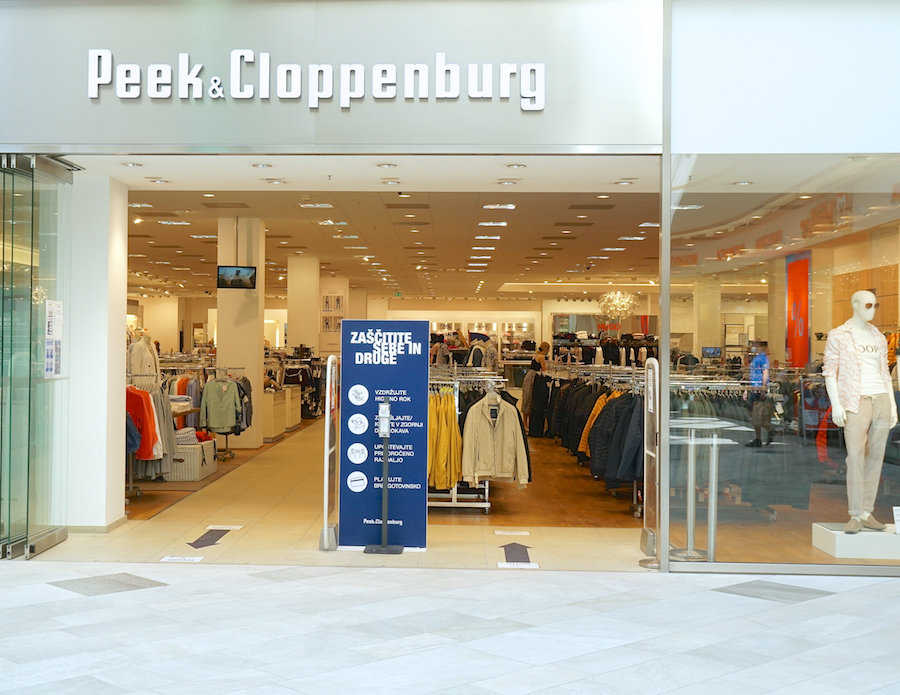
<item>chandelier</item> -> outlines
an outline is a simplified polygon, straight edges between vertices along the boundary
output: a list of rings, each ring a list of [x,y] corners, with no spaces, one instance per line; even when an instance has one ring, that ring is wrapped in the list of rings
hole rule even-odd
[[[609,317],[626,318],[632,315],[637,308],[639,300],[635,295],[627,292],[617,291],[612,291],[602,295],[599,299],[599,308],[601,313]]]

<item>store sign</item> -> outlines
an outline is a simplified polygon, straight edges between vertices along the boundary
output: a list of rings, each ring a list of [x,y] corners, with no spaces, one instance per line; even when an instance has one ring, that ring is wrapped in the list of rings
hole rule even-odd
[[[0,151],[202,154],[253,152],[271,154],[445,153],[567,152],[573,146],[586,153],[656,154],[662,143],[662,0],[523,0],[514,7],[505,0],[479,0],[476,14],[442,0],[339,2],[303,0],[233,0],[226,2],[136,3],[118,0],[107,3],[55,3],[52,13],[41,3],[0,3],[0,27],[39,27],[41,31],[9,31],[0,45]],[[438,25],[439,33],[422,30]]]
[[[810,314],[810,267],[811,251],[805,251],[800,253],[788,255],[786,259],[787,281],[787,334],[786,338],[787,360],[790,366],[803,367],[810,361],[810,337],[809,332]]]
[[[429,334],[427,321],[384,321],[344,320],[342,326],[341,376],[342,401],[341,416],[340,518],[339,539],[341,546],[362,546],[380,543],[384,451],[375,427],[379,403],[388,403],[392,411],[388,453],[389,459],[389,544],[423,548],[426,544],[428,431],[428,374]]]
[[[436,53],[432,63],[377,63],[368,68],[361,63],[319,64],[280,63],[273,66],[270,52],[257,52],[248,48],[230,50],[226,79],[218,75],[202,76],[210,71],[185,52],[179,52],[177,64],[155,63],[144,66],[137,63],[115,62],[110,48],[87,50],[87,97],[96,101],[104,90],[113,91],[119,99],[138,99],[144,94],[150,99],[202,100],[206,97],[213,99],[268,100],[272,98],[301,101],[305,91],[309,110],[318,109],[322,100],[332,101],[337,93],[340,108],[349,109],[354,101],[366,98],[393,100],[401,93],[405,101],[436,99],[455,100],[463,95],[462,82],[465,75],[465,94],[469,99],[508,100],[516,93],[522,111],[542,111],[545,104],[545,64],[505,62],[462,65],[448,61],[446,53]]]

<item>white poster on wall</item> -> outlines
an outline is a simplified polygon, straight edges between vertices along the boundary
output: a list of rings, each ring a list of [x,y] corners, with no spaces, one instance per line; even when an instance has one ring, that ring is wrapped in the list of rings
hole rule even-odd
[[[61,354],[63,311],[62,301],[46,300],[45,352],[45,378],[56,378],[61,376]]]

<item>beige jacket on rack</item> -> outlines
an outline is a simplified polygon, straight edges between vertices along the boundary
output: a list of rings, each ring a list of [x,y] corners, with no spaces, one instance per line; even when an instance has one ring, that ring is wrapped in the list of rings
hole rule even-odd
[[[462,475],[464,481],[476,485],[482,480],[514,481],[522,488],[528,483],[527,450],[519,422],[518,409],[500,398],[499,404],[493,403],[499,409],[496,421],[492,420],[490,413],[492,405],[489,395],[471,407],[467,416],[463,436],[462,459]]]

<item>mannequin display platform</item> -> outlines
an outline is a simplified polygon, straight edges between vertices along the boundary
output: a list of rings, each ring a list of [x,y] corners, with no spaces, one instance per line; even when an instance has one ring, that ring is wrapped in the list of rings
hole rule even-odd
[[[883,530],[887,527],[872,516],[889,432],[897,423],[898,415],[888,368],[887,342],[883,334],[870,323],[878,306],[875,295],[865,289],[852,294],[853,317],[828,333],[824,356],[823,375],[832,410],[832,419],[837,426],[843,428],[847,452],[847,489],[850,520],[844,528],[844,533],[856,533],[863,529]]]

